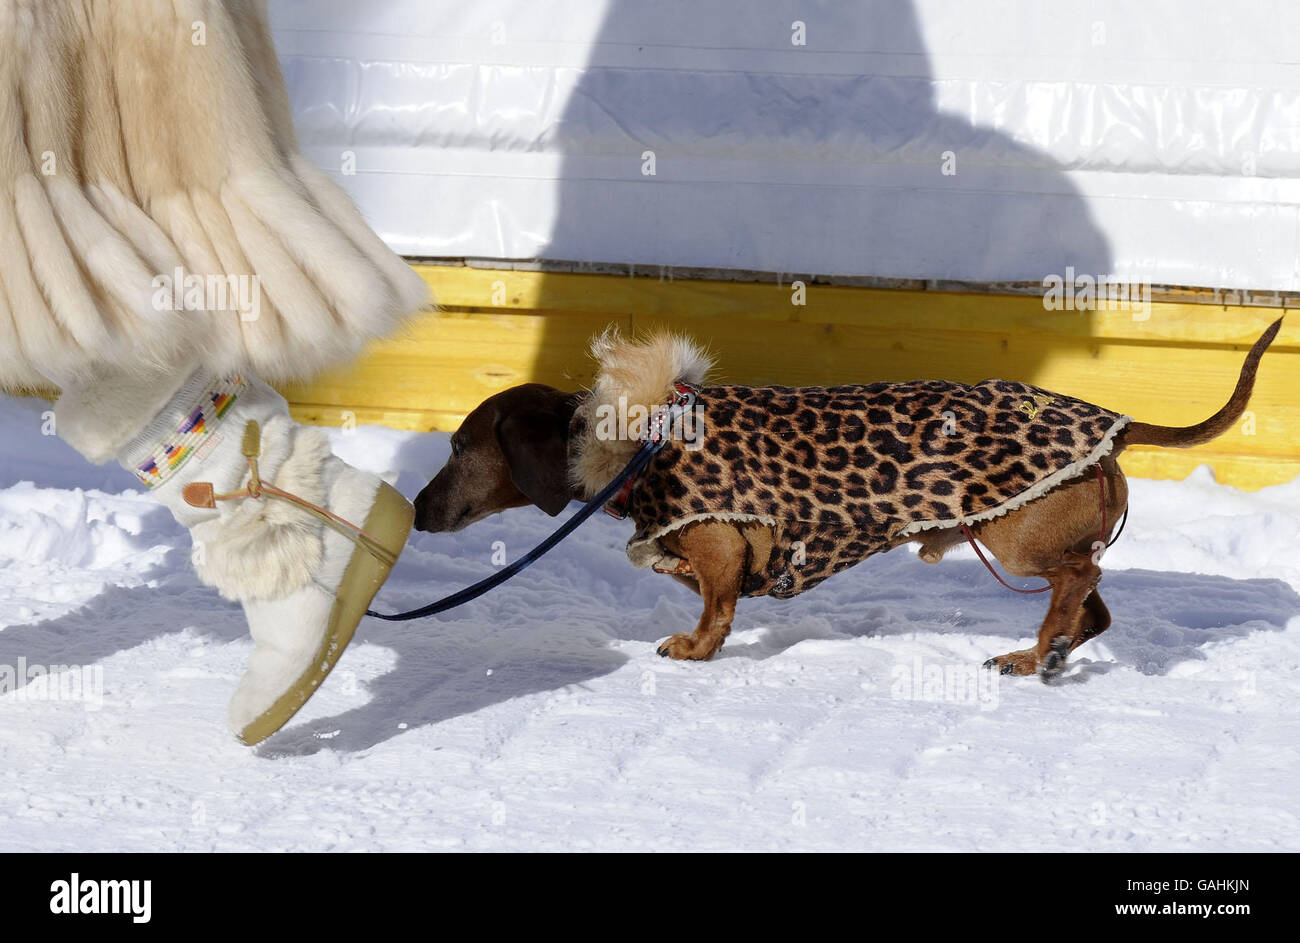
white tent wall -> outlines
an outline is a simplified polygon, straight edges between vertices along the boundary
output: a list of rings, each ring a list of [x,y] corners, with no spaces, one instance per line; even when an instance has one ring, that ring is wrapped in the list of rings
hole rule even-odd
[[[891,0],[738,0],[626,2],[607,0],[395,0],[271,0],[271,13],[305,151],[349,189],[384,239],[407,256],[550,260],[755,270],[785,273],[990,281],[1035,281],[1066,270],[1157,284],[1296,291],[1300,226],[1300,5],[1291,0],[1221,3],[1208,0]]]

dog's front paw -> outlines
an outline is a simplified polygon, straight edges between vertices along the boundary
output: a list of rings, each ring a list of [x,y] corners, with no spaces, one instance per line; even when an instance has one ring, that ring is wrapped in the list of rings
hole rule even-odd
[[[1039,669],[1037,654],[1033,648],[1014,652],[988,659],[983,665],[986,669],[998,671],[1001,675],[1015,675],[1026,676],[1035,674]]]
[[[709,660],[721,646],[721,642],[714,644],[707,640],[702,643],[694,634],[678,634],[669,638],[658,647],[657,652],[661,657],[667,657],[679,660]]]

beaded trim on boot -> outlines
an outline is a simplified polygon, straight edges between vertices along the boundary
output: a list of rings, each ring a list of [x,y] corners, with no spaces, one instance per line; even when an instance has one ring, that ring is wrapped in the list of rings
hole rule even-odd
[[[197,404],[178,420],[173,416],[163,416],[141,434],[137,440],[151,443],[146,453],[130,455],[124,462],[141,482],[152,490],[170,480],[194,455],[201,455],[205,448],[215,443],[215,435],[221,421],[247,386],[244,379],[237,374],[209,380],[197,374],[188,383],[177,395],[180,400],[188,399]]]

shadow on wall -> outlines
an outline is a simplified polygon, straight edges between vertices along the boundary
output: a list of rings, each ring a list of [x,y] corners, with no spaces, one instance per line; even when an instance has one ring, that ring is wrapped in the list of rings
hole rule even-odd
[[[1048,273],[1106,275],[1113,269],[1110,245],[1077,189],[1049,155],[938,108],[933,69],[911,2],[799,3],[765,0],[760,9],[740,0],[703,5],[671,0],[654,6],[611,2],[588,63],[550,144],[565,155],[553,233],[542,258],[583,263],[646,264],[760,270],[795,278],[826,275],[1040,282]],[[847,323],[820,312],[815,287],[795,323],[728,316],[704,294],[689,309],[671,312],[664,323],[712,344],[730,381],[824,383],[931,376],[925,336],[897,337],[871,328],[870,314]],[[1000,370],[997,344],[954,359],[967,381],[1014,371],[1029,380],[1045,353],[1024,354]],[[773,343],[780,343],[784,373],[768,376],[753,364],[770,361]],[[571,331],[546,337],[546,347],[575,344]],[[795,20],[806,23],[806,47],[791,44]],[[642,174],[645,151],[655,153],[655,176]],[[958,174],[943,174],[945,152],[951,150]]]

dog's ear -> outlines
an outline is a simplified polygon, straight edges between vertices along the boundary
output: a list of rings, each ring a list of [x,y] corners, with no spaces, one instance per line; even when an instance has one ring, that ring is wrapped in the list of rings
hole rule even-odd
[[[572,490],[568,477],[568,427],[576,405],[572,396],[555,391],[556,396],[548,395],[502,417],[496,428],[498,443],[509,467],[513,483],[524,496],[551,516],[559,514],[571,500]]]

